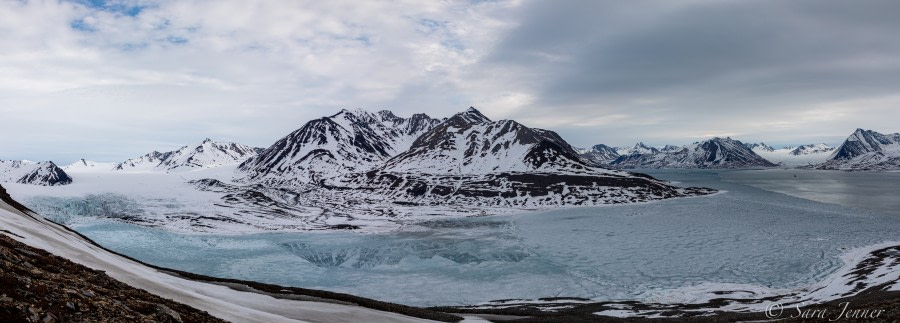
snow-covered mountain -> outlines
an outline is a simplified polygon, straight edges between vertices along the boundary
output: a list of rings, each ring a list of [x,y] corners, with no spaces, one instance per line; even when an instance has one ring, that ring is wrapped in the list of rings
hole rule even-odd
[[[110,171],[118,164],[114,163],[103,163],[81,159],[74,163],[62,167],[63,170],[69,172],[91,172],[106,171]]]
[[[758,143],[745,143],[744,146],[758,153],[763,152],[771,152],[775,150],[774,148],[762,142]]]
[[[829,154],[836,149],[824,143],[819,143],[815,144],[802,145],[795,148],[788,153],[795,156],[807,155]]]
[[[891,170],[900,169],[900,133],[889,134],[885,135],[871,130],[858,129],[852,134],[836,149],[829,156],[827,161],[816,168],[824,169],[848,169]]]
[[[712,190],[674,187],[649,177],[601,168],[583,157],[555,132],[527,127],[513,120],[492,121],[473,107],[441,121],[422,115],[402,119],[385,110],[376,114],[360,110],[344,110],[332,116],[313,120],[238,167],[248,183],[287,188],[304,193],[287,199],[303,204],[334,204],[333,213],[368,214],[376,210],[393,214],[428,213],[429,207],[454,207],[454,213],[484,212],[482,207],[533,207],[557,205],[586,205],[633,202],[675,197],[709,194]]]
[[[512,120],[491,121],[473,107],[453,116],[416,139],[409,149],[386,161],[378,170],[390,172],[414,172],[436,174],[482,174],[507,171],[529,172],[534,171],[565,172],[584,170],[590,163],[580,157],[576,150],[554,132],[546,130],[529,128]]]
[[[217,167],[221,166],[238,164],[257,154],[260,149],[240,144],[228,142],[216,142],[206,138],[204,141],[198,144],[185,146],[177,150],[168,152],[153,152],[115,165],[113,169],[119,171],[170,171]]]
[[[789,146],[776,149],[763,143],[756,144],[744,144],[749,148],[762,157],[773,163],[785,166],[806,166],[818,164],[825,161],[834,148],[823,143],[795,146]]]
[[[513,120],[492,121],[475,109],[471,108],[453,116],[422,135],[405,151],[366,172],[355,172],[321,180],[320,186],[326,190],[316,190],[361,205],[391,204],[420,207],[450,206],[463,207],[538,207],[568,205],[590,205],[647,201],[674,197],[710,194],[713,190],[674,187],[648,176],[603,168],[579,155],[577,150],[552,131],[527,127]]]
[[[70,184],[73,180],[68,174],[51,161],[38,162],[26,161],[10,161],[0,160],[0,182],[6,182],[37,185],[44,186],[53,186]]]
[[[616,152],[620,155],[627,155],[648,154],[655,154],[661,151],[657,148],[647,145],[642,142],[638,142],[638,143],[631,147],[618,147]]]
[[[736,168],[759,167],[770,167],[775,165],[757,154],[739,141],[728,138],[717,138],[712,139],[684,146],[679,149],[668,148],[666,152],[655,149],[632,150],[635,152],[643,151],[647,153],[635,153],[620,156],[609,164],[613,167],[620,168]]]
[[[336,176],[344,173],[365,171],[408,149],[415,139],[441,122],[424,114],[416,114],[409,118],[398,117],[389,111],[381,111],[376,114],[358,110],[343,110],[334,115],[310,121],[299,129],[284,137],[255,157],[244,162],[238,167],[251,181],[279,185],[293,185],[316,182],[320,179]]]
[[[599,164],[604,164],[616,159],[619,155],[616,148],[612,147],[602,144],[597,144],[588,149],[584,149],[579,151],[582,157]]]
[[[173,152],[166,152],[162,153],[157,151],[154,151],[145,155],[127,160],[114,166],[113,170],[144,171],[151,171],[156,170],[160,163],[170,157]]]

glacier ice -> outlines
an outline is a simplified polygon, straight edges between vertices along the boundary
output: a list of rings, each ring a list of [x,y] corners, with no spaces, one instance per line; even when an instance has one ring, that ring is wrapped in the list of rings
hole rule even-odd
[[[895,239],[900,219],[892,214],[838,205],[844,200],[833,198],[831,204],[778,193],[734,181],[721,180],[731,171],[679,171],[653,171],[652,175],[688,186],[705,186],[722,190],[720,194],[631,205],[570,208],[514,215],[443,219],[411,223],[398,231],[375,234],[344,232],[294,232],[239,235],[190,235],[120,223],[81,223],[76,229],[104,246],[154,264],[210,275],[345,292],[390,301],[422,306],[471,304],[499,299],[567,296],[607,300],[643,300],[661,291],[708,284],[737,284],[776,288],[795,288],[815,283],[842,265],[840,256],[845,250]],[[101,196],[84,203],[58,202],[73,208],[105,207],[115,210],[130,207],[128,203]],[[885,194],[895,193],[900,183],[892,174],[884,174],[886,185],[895,187]],[[853,198],[854,190],[846,190],[842,199]]]

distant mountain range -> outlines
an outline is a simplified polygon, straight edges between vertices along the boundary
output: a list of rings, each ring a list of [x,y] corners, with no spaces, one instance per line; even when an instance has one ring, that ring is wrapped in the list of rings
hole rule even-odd
[[[734,168],[771,167],[775,165],[755,153],[741,142],[730,138],[713,138],[705,141],[679,147],[679,146],[668,145],[660,149],[640,143],[629,149],[619,150],[624,153],[611,160],[603,161],[596,161],[614,168]],[[585,158],[590,158],[589,154],[584,154]]]
[[[746,146],[762,157],[774,163],[785,166],[806,166],[818,164],[825,162],[830,154],[835,148],[823,143],[784,147],[785,148],[775,149],[763,143],[746,144]]]
[[[662,147],[654,147],[641,143],[626,147],[612,147],[601,143],[588,149],[578,149],[579,154],[586,159],[609,168],[748,168],[782,166],[825,169],[864,170],[900,170],[900,134],[890,134],[886,135],[870,130],[857,129],[837,148],[821,143],[787,147],[776,149],[764,143],[745,143],[729,138],[716,138],[684,146],[667,145]]]
[[[15,183],[48,186],[66,185],[72,182],[72,178],[54,163],[50,161],[39,162],[25,161],[8,161],[0,160],[0,182],[10,182]]]
[[[724,169],[784,166],[799,166],[823,169],[873,170],[900,169],[900,134],[884,135],[874,131],[858,129],[838,148],[822,143],[776,149],[764,143],[745,143],[729,138],[714,138],[682,146],[669,145],[653,147],[640,142],[632,146],[618,147],[598,144],[586,149],[574,148],[553,131],[527,127],[513,120],[492,121],[473,107],[451,117],[439,119],[423,114],[415,114],[407,118],[397,116],[390,111],[384,110],[373,113],[362,110],[343,110],[333,115],[313,120],[264,149],[228,142],[216,142],[209,139],[168,152],[154,152],[118,163],[99,163],[83,159],[61,168],[51,162],[0,161],[0,181],[52,186],[69,184],[73,180],[66,172],[114,171],[121,172],[174,172],[235,165],[237,178],[246,182],[278,187],[294,187],[311,184],[338,187],[365,187],[370,190],[387,190],[377,182],[391,176],[407,185],[435,181],[434,176],[455,176],[453,181],[464,181],[462,176],[473,176],[490,181],[507,181],[511,173],[570,175],[579,174],[610,176],[609,169],[664,168],[715,168]],[[459,182],[452,186],[460,189],[465,183]],[[631,177],[626,172],[613,175]],[[502,185],[534,185],[522,183]]]
[[[259,153],[261,149],[235,143],[225,142],[216,142],[206,139],[198,144],[185,146],[174,151],[160,153],[156,151],[115,165],[112,170],[121,171],[172,171],[223,166],[239,163]]]

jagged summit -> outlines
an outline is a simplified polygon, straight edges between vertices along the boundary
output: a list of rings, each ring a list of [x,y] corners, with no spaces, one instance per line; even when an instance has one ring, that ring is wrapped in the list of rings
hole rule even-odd
[[[393,112],[386,110],[382,110],[377,113],[379,115],[381,122],[391,126],[399,130],[403,134],[409,136],[421,134],[442,121],[432,118],[426,114],[420,113],[413,114],[410,118],[404,118],[396,116]]]
[[[482,123],[491,122],[491,120],[485,116],[479,111],[473,107],[471,107],[466,110],[462,112],[456,114],[447,120],[452,123],[456,126],[463,126],[469,124],[475,124]]]
[[[505,171],[584,171],[591,163],[579,156],[576,150],[554,132],[542,129],[530,128],[512,120],[491,121],[472,107],[464,112],[458,113],[419,137],[408,150],[387,161],[377,169],[382,171],[399,172],[417,172],[441,174],[481,174]]]
[[[301,128],[282,138],[257,156],[242,163],[238,168],[246,174],[247,179],[275,184],[290,184],[315,182],[322,178],[332,177],[343,173],[366,170],[409,148],[412,143],[418,136],[441,122],[421,113],[408,118],[402,118],[387,110],[382,110],[375,114],[362,110],[344,110],[334,115],[313,120],[305,124]]]

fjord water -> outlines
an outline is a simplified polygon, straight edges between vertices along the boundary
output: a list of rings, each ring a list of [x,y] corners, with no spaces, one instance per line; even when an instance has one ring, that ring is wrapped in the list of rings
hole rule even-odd
[[[900,199],[897,194],[900,190],[900,172],[854,172],[819,170],[764,169],[743,171],[725,172],[721,173],[722,180],[754,186],[768,190],[825,203],[830,203],[868,210],[879,213],[900,216]]]
[[[245,235],[187,235],[117,223],[94,223],[75,228],[104,246],[149,263],[208,275],[351,293],[382,300],[423,306],[470,304],[499,299],[568,296],[606,300],[643,299],[654,292],[708,283],[734,283],[776,288],[800,287],[816,282],[842,265],[838,256],[848,249],[897,239],[900,217],[883,211],[888,207],[846,203],[861,194],[882,196],[889,204],[900,185],[900,174],[888,173],[881,179],[886,190],[859,190],[829,191],[814,198],[795,192],[784,194],[775,191],[770,181],[788,181],[792,173],[754,175],[753,171],[717,171],[671,170],[650,172],[654,176],[688,186],[704,186],[723,190],[717,195],[621,206],[568,208],[509,216],[495,216],[431,221],[408,226],[406,230],[385,234],[360,234],[348,232],[276,233]],[[833,181],[849,178],[844,185],[863,185],[870,180],[865,173],[828,172],[816,175]],[[815,191],[815,184],[780,191]]]

